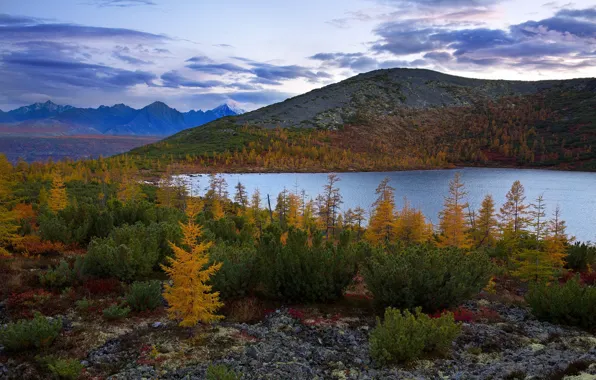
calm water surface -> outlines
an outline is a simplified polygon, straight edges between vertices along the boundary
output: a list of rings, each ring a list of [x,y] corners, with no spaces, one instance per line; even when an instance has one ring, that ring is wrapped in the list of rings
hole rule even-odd
[[[340,173],[338,186],[343,197],[342,210],[359,206],[368,211],[376,198],[375,190],[380,181],[387,176],[391,178],[391,184],[396,190],[396,201],[400,208],[405,196],[412,205],[420,209],[435,224],[438,220],[438,214],[442,207],[444,197],[448,192],[448,184],[456,171],[460,171],[468,193],[468,200],[473,209],[478,209],[485,194],[493,194],[498,209],[505,200],[505,195],[515,180],[520,180],[525,187],[528,204],[542,193],[547,203],[547,211],[549,216],[558,203],[568,226],[568,232],[581,241],[596,241],[596,173],[555,171],[527,169],[462,168],[464,169],[416,171],[386,172]],[[266,174],[224,174],[232,197],[234,193],[233,187],[240,181],[250,194],[258,187],[264,197],[270,193],[273,207],[277,194],[285,188],[291,191],[304,189],[309,197],[314,198],[322,190],[327,178],[327,174],[295,173],[268,173]],[[208,183],[208,175],[192,175],[187,177],[189,186],[195,194],[202,194]]]

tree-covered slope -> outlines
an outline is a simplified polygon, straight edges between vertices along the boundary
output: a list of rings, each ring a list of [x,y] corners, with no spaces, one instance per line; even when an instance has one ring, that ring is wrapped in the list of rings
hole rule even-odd
[[[189,129],[158,143],[131,151],[145,158],[166,157],[183,160],[190,168],[212,166],[235,170],[379,170],[442,167],[456,164],[558,167],[589,170],[596,170],[596,156],[591,148],[596,142],[596,79],[530,82],[485,80],[462,78],[425,70],[390,69],[370,72],[249,113],[216,121],[199,128]]]

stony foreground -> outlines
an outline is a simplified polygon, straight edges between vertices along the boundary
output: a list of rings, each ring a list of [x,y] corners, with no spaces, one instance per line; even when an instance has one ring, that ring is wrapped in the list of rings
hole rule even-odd
[[[263,321],[253,325],[226,323],[196,331],[192,337],[171,323],[164,320],[112,329],[105,334],[106,342],[91,350],[84,362],[88,376],[104,376],[111,373],[110,379],[203,379],[208,363],[224,364],[242,374],[242,379],[596,379],[596,338],[583,331],[536,321],[524,308],[481,300],[468,303],[466,307],[471,310],[488,307],[498,319],[463,323],[462,334],[454,343],[451,357],[420,360],[406,367],[382,368],[372,363],[368,350],[368,335],[375,322],[371,317],[312,316],[294,309],[281,309],[271,312]],[[27,366],[11,359],[4,365],[0,365],[0,378],[15,379],[28,378]],[[78,323],[74,322],[70,328],[76,330]]]

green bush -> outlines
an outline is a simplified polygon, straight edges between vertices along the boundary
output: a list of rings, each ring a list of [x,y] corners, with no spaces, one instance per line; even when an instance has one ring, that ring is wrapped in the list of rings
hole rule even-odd
[[[241,378],[235,372],[224,365],[220,364],[221,365],[209,365],[206,371],[206,380],[238,380]]]
[[[451,248],[440,249],[432,246],[411,246],[405,248],[401,248],[396,252],[375,251],[363,268],[363,275],[368,288],[373,294],[375,303],[379,306],[384,308],[389,306],[404,309],[412,309],[420,306],[426,313],[450,308],[456,306],[477,293],[486,286],[495,269],[488,256],[479,252],[468,253],[462,250]]]
[[[568,268],[577,271],[581,272],[587,270],[589,264],[593,269],[596,269],[596,246],[590,245],[583,243],[576,242],[575,244],[568,246],[567,251],[566,263]]]
[[[85,274],[103,277],[116,277],[122,280],[129,281],[146,276],[151,273],[153,269],[170,251],[163,240],[169,239],[174,230],[166,224],[152,224],[148,226],[138,223],[134,225],[127,225],[114,229],[107,238],[92,240],[85,258],[84,270]]]
[[[76,308],[76,309],[84,312],[88,311],[91,306],[93,305],[93,301],[88,299],[86,297],[75,302]]]
[[[309,244],[308,234],[304,231],[291,229],[288,233],[286,244],[281,244],[279,231],[270,228],[262,239],[262,243],[259,249],[261,275],[269,295],[291,302],[330,302],[342,296],[344,290],[356,274],[356,254],[354,246],[347,239],[342,239],[342,243],[337,245],[323,243],[322,234],[315,235]]]
[[[38,312],[32,320],[23,319],[16,322],[9,323],[4,327],[0,327],[0,344],[8,351],[20,351],[35,347],[36,348],[42,348],[50,346],[59,334],[62,328],[62,321],[58,319],[49,320]]]
[[[133,283],[126,295],[127,302],[133,310],[138,311],[153,310],[162,304],[162,293],[161,282],[157,280],[151,280],[153,281],[135,282]]]
[[[78,379],[81,375],[82,371],[84,367],[78,360],[74,359],[59,359],[51,357],[49,358],[44,358],[48,368],[55,378],[59,379],[68,380],[74,380]]]
[[[563,324],[581,327],[590,330],[596,329],[596,287],[583,286],[577,277],[568,281],[564,284],[555,284],[549,285],[542,283],[531,285],[525,297],[532,310],[532,313],[539,319],[548,321],[559,324]]]
[[[129,315],[131,310],[129,307],[125,307],[117,305],[113,305],[103,310],[103,317],[109,320],[116,320],[125,318]]]
[[[454,339],[460,334],[461,328],[455,321],[452,313],[446,313],[437,318],[432,318],[422,313],[420,308],[416,309],[414,315],[407,310],[402,312],[398,309],[386,308],[382,323],[377,317],[377,325],[370,335],[369,341],[371,358],[380,364],[384,365],[393,363],[408,362],[421,357],[424,353],[443,354],[447,353]]]
[[[70,268],[69,264],[65,260],[61,260],[58,266],[51,268],[44,272],[39,275],[39,279],[42,286],[50,288],[61,289],[69,286],[73,283],[75,279],[75,275],[74,271]]]
[[[214,245],[209,255],[212,262],[222,263],[220,270],[212,277],[211,282],[215,291],[219,291],[221,299],[226,300],[234,299],[244,297],[250,294],[257,284],[257,253],[255,248],[246,246],[240,247],[223,244]]]

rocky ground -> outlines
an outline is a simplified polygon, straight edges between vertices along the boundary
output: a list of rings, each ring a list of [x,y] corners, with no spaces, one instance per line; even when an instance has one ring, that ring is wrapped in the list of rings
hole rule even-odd
[[[98,326],[93,340],[97,344],[90,349],[84,361],[86,376],[117,379],[203,379],[208,364],[224,364],[247,379],[596,379],[596,337],[581,330],[553,325],[535,320],[525,308],[482,299],[470,302],[464,306],[471,311],[485,310],[480,314],[486,317],[464,322],[461,336],[454,341],[450,357],[420,360],[407,366],[379,367],[370,358],[368,348],[368,336],[375,323],[371,316],[349,316],[322,314],[315,309],[299,309],[283,308],[272,311],[261,322],[254,324],[222,322],[218,325],[196,329],[192,334],[170,322],[162,315],[143,320],[132,320],[125,323]],[[25,379],[37,376],[29,364],[10,357],[0,361],[0,379]],[[65,335],[76,336],[82,321],[70,321],[65,316],[66,324]],[[60,345],[55,345],[52,350],[61,350]]]

